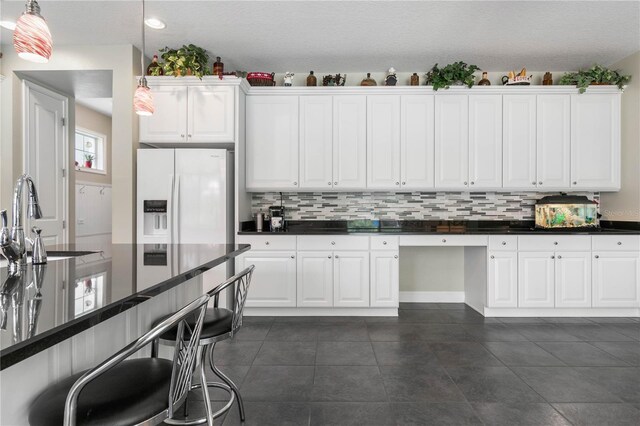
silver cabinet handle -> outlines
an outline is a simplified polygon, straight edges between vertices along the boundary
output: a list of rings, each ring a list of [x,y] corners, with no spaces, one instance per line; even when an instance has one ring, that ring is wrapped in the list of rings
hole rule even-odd
[[[544,183],[541,181],[539,181],[538,184],[541,185]]]
[[[502,241],[502,244],[503,246],[507,244],[506,241]]]
[[[394,255],[394,258],[397,259],[398,259],[398,255]]]
[[[493,255],[491,255],[490,258],[493,259],[496,257]]]
[[[599,255],[597,255],[593,256],[597,259],[599,258]]]
[[[557,256],[558,259],[562,259],[562,256],[560,255]]]
[[[552,254],[551,259],[555,259],[555,255],[554,257]]]
[[[334,185],[338,185],[338,184],[337,180],[335,183],[334,181]]]
[[[554,245],[558,245],[558,242],[556,241],[554,241]]]
[[[297,186],[298,183],[294,181],[293,184],[295,186]]]
[[[617,245],[622,245],[622,242],[618,241],[620,242],[617,242]]]
[[[331,186],[331,182],[328,182],[328,185]]]
[[[180,135],[182,139],[183,138],[185,137],[185,134],[182,134]]]
[[[473,185],[474,185],[475,182],[473,181],[472,180],[470,184]]]
[[[337,259],[338,259],[338,255],[335,255],[334,258]]]
[[[403,180],[402,185],[406,185],[406,182],[404,181]]]
[[[533,183],[532,181],[532,185],[536,185],[536,184],[535,180]]]
[[[383,245],[387,245],[387,242],[385,241],[383,241]]]
[[[190,134],[186,135],[190,138],[193,136]]]
[[[397,186],[401,184],[399,182],[395,182],[395,183]]]
[[[577,181],[575,181],[574,180],[573,185],[577,185]]]
[[[266,240],[265,245],[269,245],[270,244],[268,240],[267,242]]]
[[[331,245],[335,245],[336,244],[335,241],[331,241]]]
[[[469,184],[465,181],[464,184],[465,186]]]
[[[330,255],[327,257],[330,259],[333,257]]]
[[[293,259],[296,257],[293,255],[290,256],[292,260]]]
[[[442,242],[445,243],[446,243],[446,239],[442,239]]]

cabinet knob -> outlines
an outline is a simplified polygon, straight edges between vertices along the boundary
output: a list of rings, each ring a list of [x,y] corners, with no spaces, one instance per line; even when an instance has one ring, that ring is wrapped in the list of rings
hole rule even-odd
[[[399,182],[395,182],[395,183],[397,186],[401,184]]]
[[[293,255],[290,256],[292,260],[293,259],[296,257]]]
[[[554,245],[558,245],[558,242],[556,241],[554,241]]]
[[[506,241],[502,241],[502,244],[503,246],[507,244]]]
[[[535,180],[533,183],[532,181],[532,185],[536,185],[536,184]]]
[[[543,183],[544,182],[540,181],[539,180],[538,185],[543,185]]]
[[[562,259],[562,256],[560,255],[557,256],[558,259]]]
[[[336,255],[334,257],[335,259],[339,259],[337,258],[340,256]]]
[[[397,259],[398,259],[398,255],[394,255],[394,258]]]
[[[445,243],[446,243],[446,239],[442,239],[442,242]]]
[[[331,182],[328,182],[328,185],[331,186]]]
[[[193,136],[190,134],[186,135],[190,138]]]
[[[575,181],[571,184],[576,185],[577,185],[577,181]]]
[[[337,180],[335,183],[334,181],[334,186],[337,186],[338,184]]]
[[[402,185],[406,185],[406,182],[404,181],[403,180]]]
[[[491,255],[490,258],[493,259],[496,257],[493,255]]]
[[[553,255],[552,254],[551,259],[555,259],[555,256]]]
[[[465,186],[469,184],[465,181],[464,184]]]
[[[622,242],[618,241],[620,242],[617,242],[617,245],[622,245]]]
[[[266,240],[265,245],[269,245],[270,244],[268,240],[267,242]]]
[[[387,242],[385,241],[383,241],[383,245],[387,245]]]
[[[332,256],[330,255],[329,254],[328,259],[331,259]]]
[[[335,245],[335,241],[331,241],[331,245]]]
[[[472,180],[470,184],[473,185],[474,185],[475,182],[473,181]]]
[[[186,136],[183,134],[180,135],[182,139],[183,138]]]
[[[599,255],[597,255],[593,256],[597,259],[599,258]]]
[[[298,183],[294,181],[293,184],[295,186],[297,186]]]

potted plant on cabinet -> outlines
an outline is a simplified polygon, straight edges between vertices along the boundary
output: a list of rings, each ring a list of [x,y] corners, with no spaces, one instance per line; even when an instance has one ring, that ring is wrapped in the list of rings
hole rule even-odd
[[[84,156],[85,162],[84,166],[86,167],[84,168],[92,168],[92,163],[94,159],[94,156],[89,154],[85,154]]]
[[[183,76],[193,75],[201,79],[205,75],[209,75],[208,61],[209,63],[209,57],[205,49],[199,47],[192,44],[188,44],[176,49],[166,47],[160,50],[162,61],[161,65],[164,75]],[[159,75],[159,66],[152,70],[152,75]]]
[[[565,73],[559,81],[559,85],[574,85],[579,89],[579,93],[584,93],[589,85],[617,85],[620,90],[623,90],[624,86],[631,80],[631,75],[622,75],[619,70],[612,70],[597,64],[596,64],[587,70],[580,70],[576,72]]]
[[[475,65],[469,65],[459,60],[440,69],[436,63],[433,67],[426,75],[426,85],[432,85],[434,90],[437,90],[441,88],[447,89],[452,85],[465,85],[470,88],[472,87],[475,81],[474,72],[481,69]]]

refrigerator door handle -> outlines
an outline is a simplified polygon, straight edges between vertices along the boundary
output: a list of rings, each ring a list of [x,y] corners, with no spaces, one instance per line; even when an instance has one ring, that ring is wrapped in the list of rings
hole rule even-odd
[[[174,207],[173,212],[173,224],[172,229],[174,229],[175,234],[175,238],[171,243],[176,244],[180,243],[180,220],[179,216],[180,204],[180,175],[175,175],[174,193],[173,202]]]
[[[173,201],[173,197],[175,180],[175,176],[171,173],[169,181],[168,195],[167,208],[167,216],[168,228],[169,228],[167,232],[168,244],[173,244]]]

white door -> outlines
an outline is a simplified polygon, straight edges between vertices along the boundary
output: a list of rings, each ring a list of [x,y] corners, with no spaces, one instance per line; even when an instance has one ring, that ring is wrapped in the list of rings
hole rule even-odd
[[[186,86],[163,86],[151,86],[155,111],[153,115],[149,116],[144,116],[139,118],[139,128],[140,142],[182,142],[186,141],[187,135],[187,106],[188,90]]]
[[[320,251],[316,252],[298,252],[297,259],[297,307],[329,307],[333,306],[333,259],[332,252],[328,251]]]
[[[160,243],[169,244],[173,243],[172,237],[171,226],[173,219],[173,212],[172,197],[174,193],[175,173],[175,149],[137,149],[137,202],[136,206],[137,216],[137,244],[145,244]],[[144,213],[144,201],[167,201],[167,213]]]
[[[24,81],[24,123],[25,127],[24,142],[24,171],[33,178],[38,194],[42,217],[36,221],[27,217],[26,201],[23,206],[23,214],[26,220],[23,224],[26,236],[32,237],[31,232],[32,225],[42,229],[42,235],[45,246],[68,243],[68,232],[66,228],[68,217],[68,181],[66,177],[68,168],[68,149],[66,119],[68,100],[63,96],[27,81]],[[23,188],[23,202],[28,199],[26,184]]]
[[[401,96],[401,127],[400,131],[401,145],[401,189],[432,189],[434,184],[434,95],[429,95]]]
[[[593,307],[599,307],[638,308],[640,305],[640,252],[595,252],[592,259],[593,281]]]
[[[299,142],[300,188],[306,189],[325,190],[331,189],[333,185],[333,112],[333,102],[331,96],[300,96],[300,138]]]
[[[469,95],[469,185],[471,190],[497,189],[502,187],[502,95]]]
[[[370,307],[384,307],[397,308],[399,300],[399,263],[397,251],[372,251],[370,255]]]
[[[554,252],[518,252],[518,307],[524,308],[525,307],[554,307],[554,269],[555,257]]]
[[[571,184],[574,189],[620,189],[620,149],[621,137],[620,94],[571,95]]]
[[[188,90],[187,135],[187,142],[194,142],[231,143],[235,141],[235,87],[205,86],[190,86]]]
[[[591,275],[592,271],[591,262],[591,252],[557,252],[555,266],[555,307],[592,307],[592,302]]]
[[[468,95],[443,95],[435,97],[435,187],[446,189],[468,189]]]
[[[343,251],[341,252],[334,252],[334,306],[339,307],[369,307],[369,251]]]
[[[392,95],[372,95],[367,97],[367,189],[398,189],[400,185],[400,96]]]
[[[237,263],[239,271],[251,265],[256,265],[247,297],[246,307],[296,307],[296,266],[295,251],[275,251],[271,252],[265,251],[250,251],[239,256]]]
[[[503,95],[503,188],[522,188],[533,190],[537,189],[536,158],[536,95]]]
[[[540,190],[559,189],[570,189],[570,154],[571,150],[570,125],[570,95],[537,95],[537,102],[537,182]]]
[[[497,252],[489,252],[488,271],[487,294],[487,307],[518,307],[518,259],[517,252]]]
[[[333,183],[334,189],[348,189],[361,190],[366,188],[366,173],[367,155],[366,126],[367,120],[366,101],[365,96],[355,95],[333,96]]]
[[[246,151],[247,189],[274,189],[293,190],[298,189],[298,120],[298,96],[247,96],[246,114],[247,152]]]

